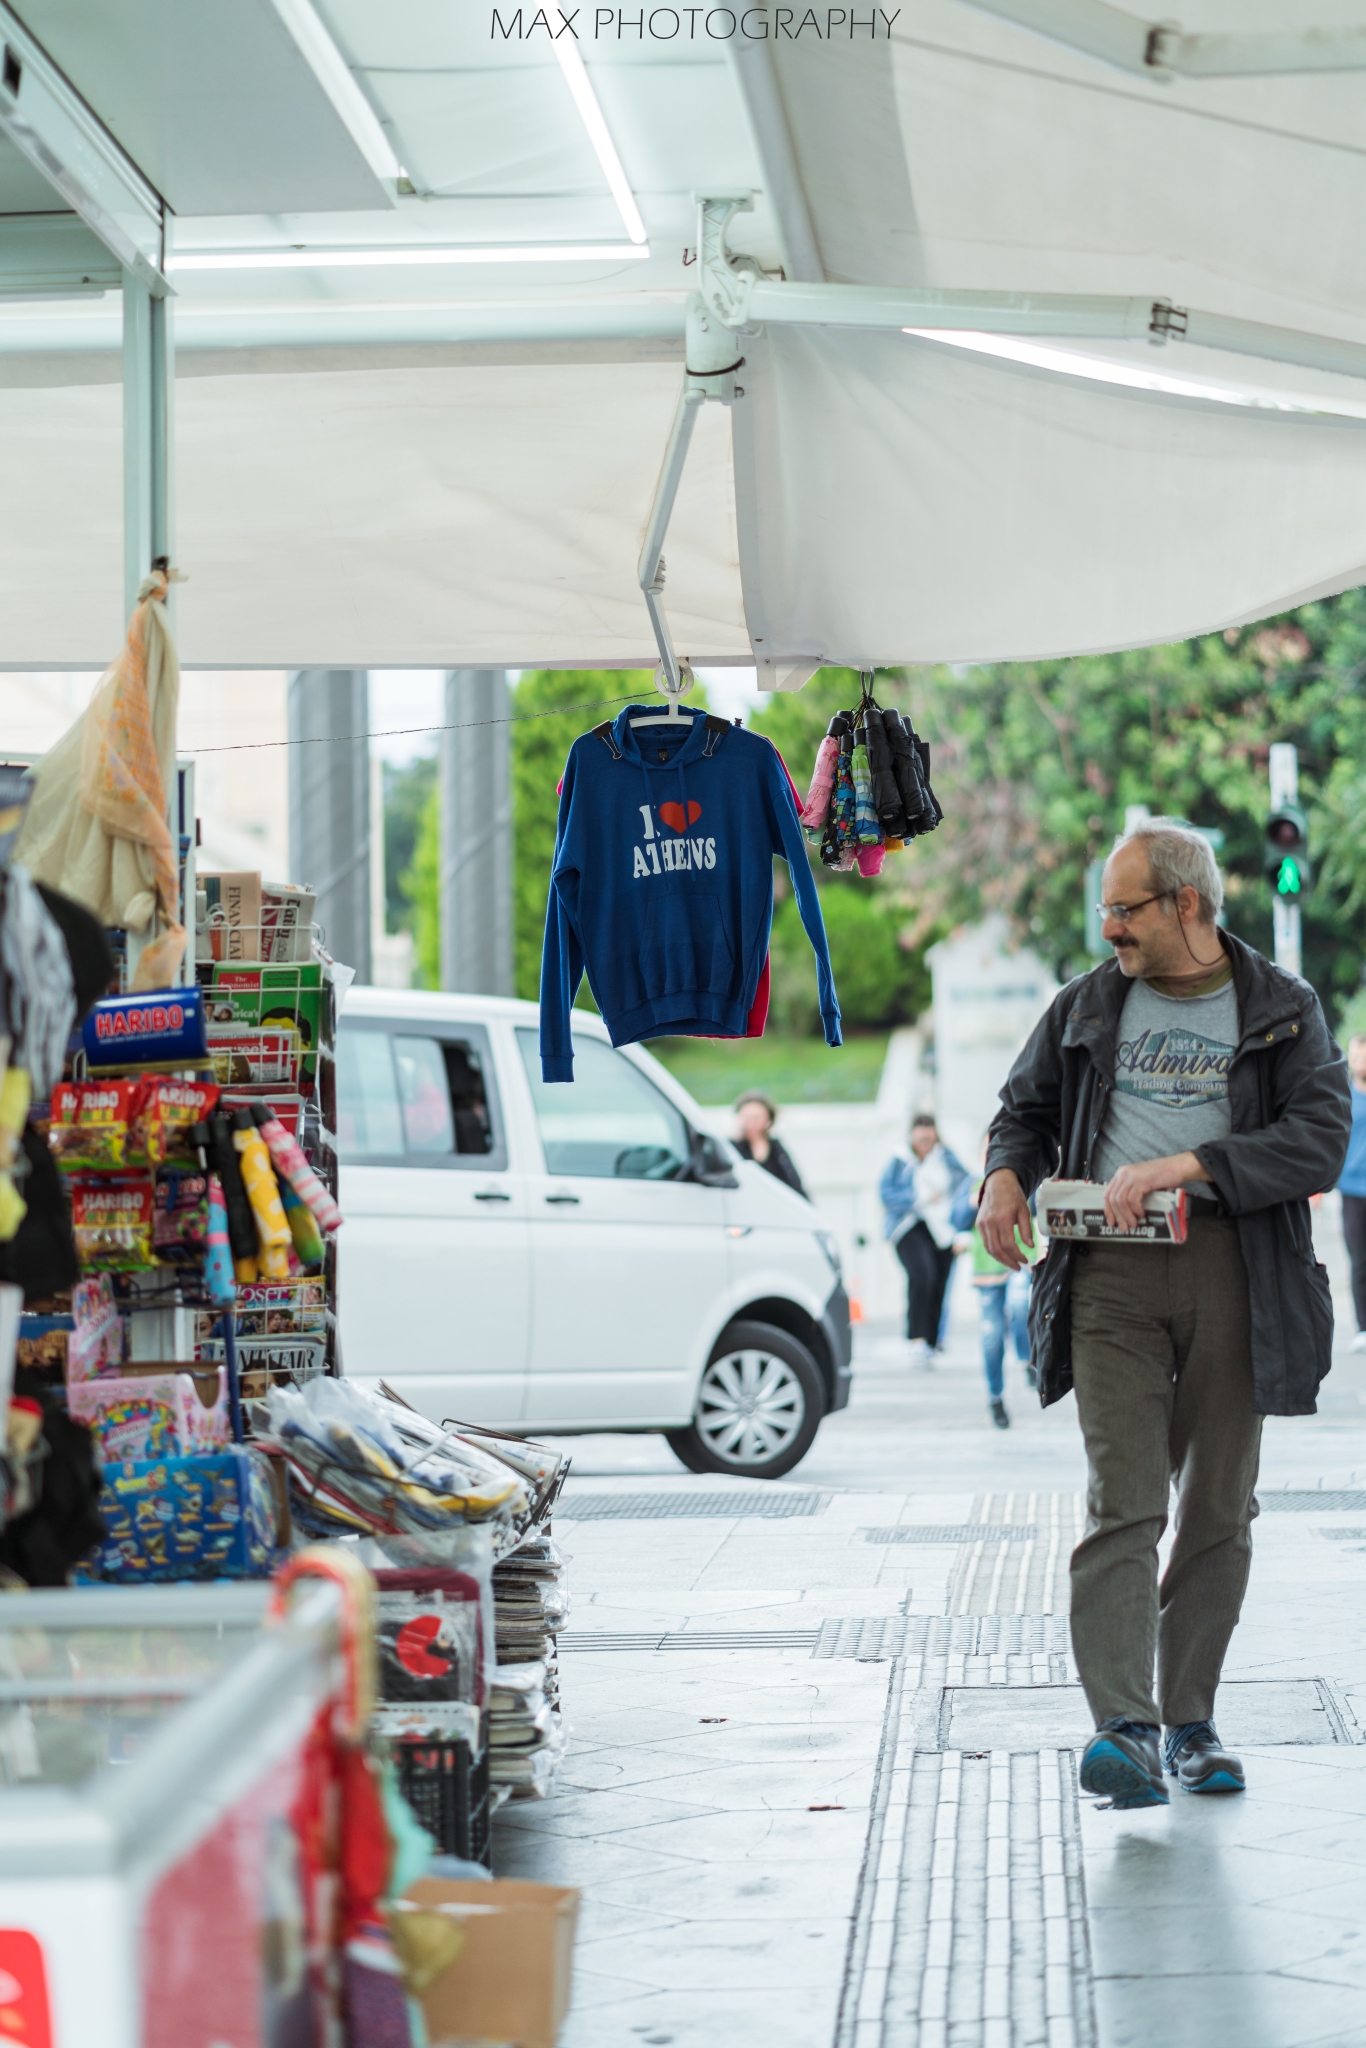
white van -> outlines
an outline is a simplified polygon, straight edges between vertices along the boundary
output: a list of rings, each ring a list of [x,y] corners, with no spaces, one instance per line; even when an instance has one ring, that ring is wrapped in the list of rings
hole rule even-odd
[[[610,1430],[662,1432],[682,1462],[694,1471],[778,1478],[806,1455],[823,1415],[847,1405],[851,1378],[849,1313],[835,1237],[813,1206],[705,1131],[691,1096],[640,1046],[615,1050],[596,1016],[574,1013],[575,1082],[547,1086],[540,1078],[538,1007],[509,999],[358,988],[349,991],[338,1030],[337,1109],[344,1227],[338,1242],[341,1369],[361,1381],[383,1381],[438,1424],[449,1417],[538,1435]]]

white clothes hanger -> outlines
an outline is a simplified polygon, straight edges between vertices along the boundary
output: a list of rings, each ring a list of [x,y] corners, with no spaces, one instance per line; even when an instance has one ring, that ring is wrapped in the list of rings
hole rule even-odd
[[[690,724],[702,713],[685,712],[681,709],[680,700],[683,694],[692,687],[694,679],[690,665],[682,660],[678,665],[679,672],[676,684],[671,681],[663,663],[656,664],[654,675],[655,687],[669,698],[669,707],[667,712],[630,718],[629,725],[633,730],[645,727],[664,726],[679,730],[684,723]]]

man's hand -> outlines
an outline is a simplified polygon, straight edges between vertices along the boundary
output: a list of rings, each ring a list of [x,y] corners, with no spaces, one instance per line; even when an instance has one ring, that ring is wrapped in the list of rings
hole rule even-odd
[[[1188,1181],[1207,1181],[1211,1178],[1194,1153],[1187,1150],[1181,1154],[1120,1167],[1105,1187],[1104,1206],[1107,1223],[1125,1229],[1134,1229],[1141,1223],[1144,1198],[1153,1192],[1174,1190]]]
[[[984,1242],[990,1255],[1012,1271],[1017,1271],[1027,1264],[1016,1243],[1017,1228],[1024,1244],[1033,1249],[1034,1239],[1029,1207],[1018,1179],[1012,1169],[998,1168],[985,1180],[978,1212],[978,1220]]]

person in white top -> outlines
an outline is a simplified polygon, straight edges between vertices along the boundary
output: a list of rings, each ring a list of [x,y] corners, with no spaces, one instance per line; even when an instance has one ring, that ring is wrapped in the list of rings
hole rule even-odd
[[[912,1341],[912,1363],[928,1365],[937,1342],[945,1292],[952,1267],[957,1232],[951,1216],[966,1171],[953,1153],[941,1143],[933,1116],[921,1113],[912,1120],[909,1148],[898,1148],[882,1177],[880,1192],[886,1214],[884,1232],[906,1271],[908,1283],[907,1337]]]

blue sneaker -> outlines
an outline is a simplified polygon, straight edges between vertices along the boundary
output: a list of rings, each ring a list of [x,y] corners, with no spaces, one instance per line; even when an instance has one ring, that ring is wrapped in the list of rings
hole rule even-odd
[[[1103,1721],[1085,1750],[1080,1767],[1080,1785],[1084,1791],[1108,1796],[1112,1809],[1123,1810],[1170,1803],[1164,1781],[1157,1726],[1138,1723],[1117,1716]]]
[[[1212,1722],[1203,1721],[1168,1729],[1163,1746],[1167,1772],[1185,1789],[1194,1793],[1237,1793],[1245,1790],[1245,1777],[1240,1760],[1222,1749]]]

